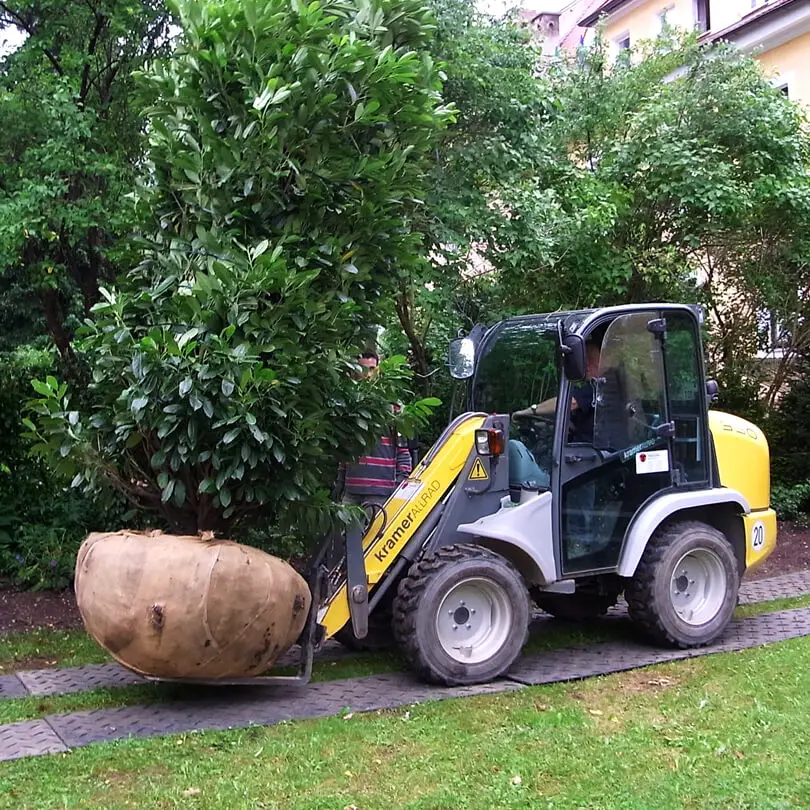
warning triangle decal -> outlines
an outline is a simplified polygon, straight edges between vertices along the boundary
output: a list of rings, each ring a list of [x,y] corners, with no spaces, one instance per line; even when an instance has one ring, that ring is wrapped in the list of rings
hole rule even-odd
[[[480,458],[476,458],[469,475],[469,480],[488,480],[489,476]]]

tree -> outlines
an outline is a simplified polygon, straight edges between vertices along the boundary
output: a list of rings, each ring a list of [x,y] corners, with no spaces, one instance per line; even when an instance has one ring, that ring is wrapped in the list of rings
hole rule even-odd
[[[499,280],[505,301],[515,308],[542,301],[548,309],[665,299],[703,302],[709,311],[710,357],[725,386],[726,403],[741,407],[756,400],[767,371],[754,355],[763,347],[762,314],[769,310],[790,326],[790,348],[764,399],[772,404],[789,376],[789,366],[807,345],[808,230],[810,226],[810,143],[801,109],[772,87],[756,61],[730,47],[700,47],[693,38],[672,33],[611,65],[602,42],[550,68],[545,75],[557,102],[557,111],[546,130],[546,147],[555,157],[537,177],[538,196],[545,202],[542,213],[532,199],[509,207],[512,219],[527,226],[522,261],[504,268]]]
[[[467,0],[431,0],[430,7],[436,18],[437,30],[430,47],[435,60],[440,63],[445,77],[443,95],[457,110],[454,123],[443,132],[433,151],[432,170],[419,226],[428,245],[430,261],[412,267],[409,273],[401,275],[392,315],[403,331],[420,392],[446,394],[446,376],[433,376],[444,360],[447,340],[463,325],[468,327],[481,317],[493,318],[499,306],[488,300],[488,285],[470,281],[471,272],[491,269],[506,260],[510,250],[519,250],[513,239],[514,223],[502,213],[516,195],[533,182],[542,156],[542,133],[553,106],[544,83],[534,76],[539,53],[531,44],[528,31],[507,18],[495,19],[482,14]]]
[[[127,238],[134,224],[132,208],[125,199],[133,186],[137,161],[141,154],[142,118],[133,103],[133,71],[167,49],[170,17],[160,0],[81,0],[49,0],[42,2],[5,0],[0,3],[0,29],[13,26],[27,36],[21,47],[0,60],[0,299],[7,308],[22,300],[36,305],[29,330],[16,331],[12,341],[33,342],[44,327],[63,358],[70,357],[72,331],[98,299],[98,284],[113,279],[118,263],[128,261],[131,253]]]
[[[400,358],[391,358],[371,381],[354,380],[355,358],[369,335],[382,299],[396,289],[398,274],[422,259],[423,247],[411,223],[424,191],[426,154],[449,112],[441,106],[439,74],[426,50],[431,24],[417,0],[369,0],[289,3],[285,0],[182,0],[177,8],[184,36],[170,60],[159,62],[142,76],[148,106],[148,168],[139,203],[155,224],[143,261],[116,290],[104,288],[78,347],[93,370],[89,412],[72,410],[66,386],[52,378],[39,383],[38,424],[27,424],[41,451],[77,484],[93,489],[109,483],[139,506],[161,514],[176,531],[231,530],[237,523],[281,524],[297,506],[323,506],[339,460],[355,455],[378,439],[406,375]]]

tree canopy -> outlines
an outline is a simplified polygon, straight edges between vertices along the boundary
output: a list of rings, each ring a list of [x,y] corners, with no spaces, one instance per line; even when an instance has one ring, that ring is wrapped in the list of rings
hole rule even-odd
[[[81,2],[8,0],[0,3],[0,29],[12,26],[27,36],[19,48],[0,59],[0,321],[5,327],[0,335],[0,349],[35,341],[45,333],[64,357],[70,356],[73,330],[98,299],[98,283],[112,280],[131,257],[129,240],[133,229],[133,214],[125,196],[132,191],[141,149],[141,116],[133,100],[133,72],[167,49],[170,14],[161,0],[85,0]]]
[[[514,19],[491,19],[461,0],[335,0],[290,3],[285,0],[183,0],[170,11],[160,2],[0,3],[0,19],[30,33],[23,47],[2,61],[0,153],[0,348],[50,339],[92,379],[81,399],[53,377],[38,383],[37,421],[28,430],[60,472],[91,493],[110,483],[137,504],[185,531],[291,519],[300,505],[327,506],[329,482],[339,461],[357,454],[390,422],[390,403],[409,396],[408,387],[449,400],[453,390],[443,367],[447,340],[461,330],[511,314],[662,299],[705,303],[709,316],[706,334],[712,369],[724,383],[724,406],[749,413],[777,401],[807,352],[810,140],[803,111],[773,87],[754,59],[725,46],[708,48],[675,31],[611,62],[605,42],[547,59]],[[415,381],[395,355],[372,380],[356,380],[354,357],[381,327],[391,355],[407,354]],[[775,369],[756,356],[777,338],[785,349]],[[29,325],[15,314],[35,304],[39,319]],[[183,31],[174,41],[168,36],[173,18]]]
[[[424,191],[425,155],[448,114],[441,104],[439,74],[425,47],[433,26],[416,0],[364,0],[301,4],[277,0],[191,0],[177,4],[184,37],[168,61],[158,61],[142,78],[148,101],[148,172],[139,202],[155,220],[142,263],[95,307],[78,347],[92,369],[92,414],[72,410],[64,387],[51,380],[39,386],[44,431],[40,447],[91,488],[110,482],[141,507],[161,511],[173,527],[192,531],[230,526],[234,520],[258,514],[266,522],[281,521],[289,503],[311,504],[328,485],[340,462],[376,440],[387,421],[405,371],[394,357],[371,382],[354,380],[355,358],[369,337],[380,300],[395,289],[398,275],[420,256],[420,238],[410,225]]]

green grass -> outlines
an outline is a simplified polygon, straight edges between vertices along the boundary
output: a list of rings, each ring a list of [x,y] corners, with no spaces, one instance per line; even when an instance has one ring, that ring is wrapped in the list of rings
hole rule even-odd
[[[59,630],[37,629],[31,631],[4,635],[0,635],[0,675],[8,674],[24,669],[45,668],[51,666],[68,667],[108,662],[113,659],[83,630]]]
[[[738,653],[718,655],[574,683],[528,688],[513,694],[445,701],[392,711],[228,732],[213,732],[92,746],[63,755],[0,764],[0,808],[59,808],[241,810],[310,810],[401,808],[416,810],[523,808],[655,809],[660,808],[798,808],[810,805],[810,751],[805,740],[810,713],[810,639],[803,638]]]
[[[740,618],[749,618],[757,615],[810,606],[810,594],[806,594],[798,597],[790,597],[782,598],[765,602],[759,602],[737,607],[735,613],[735,617]]]

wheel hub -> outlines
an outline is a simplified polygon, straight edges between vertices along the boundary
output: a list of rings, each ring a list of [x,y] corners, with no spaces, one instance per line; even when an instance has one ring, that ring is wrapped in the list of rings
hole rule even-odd
[[[459,582],[450,589],[442,601],[436,619],[436,629],[439,642],[444,651],[455,660],[468,664],[485,661],[494,656],[506,642],[511,634],[513,618],[512,606],[507,594],[501,586],[491,580],[483,578],[471,578]]]
[[[712,620],[720,610],[724,602],[728,586],[726,572],[720,559],[716,553],[708,549],[695,549],[683,555],[673,570],[670,587],[670,595],[676,614],[685,622],[694,626],[702,625]]]

